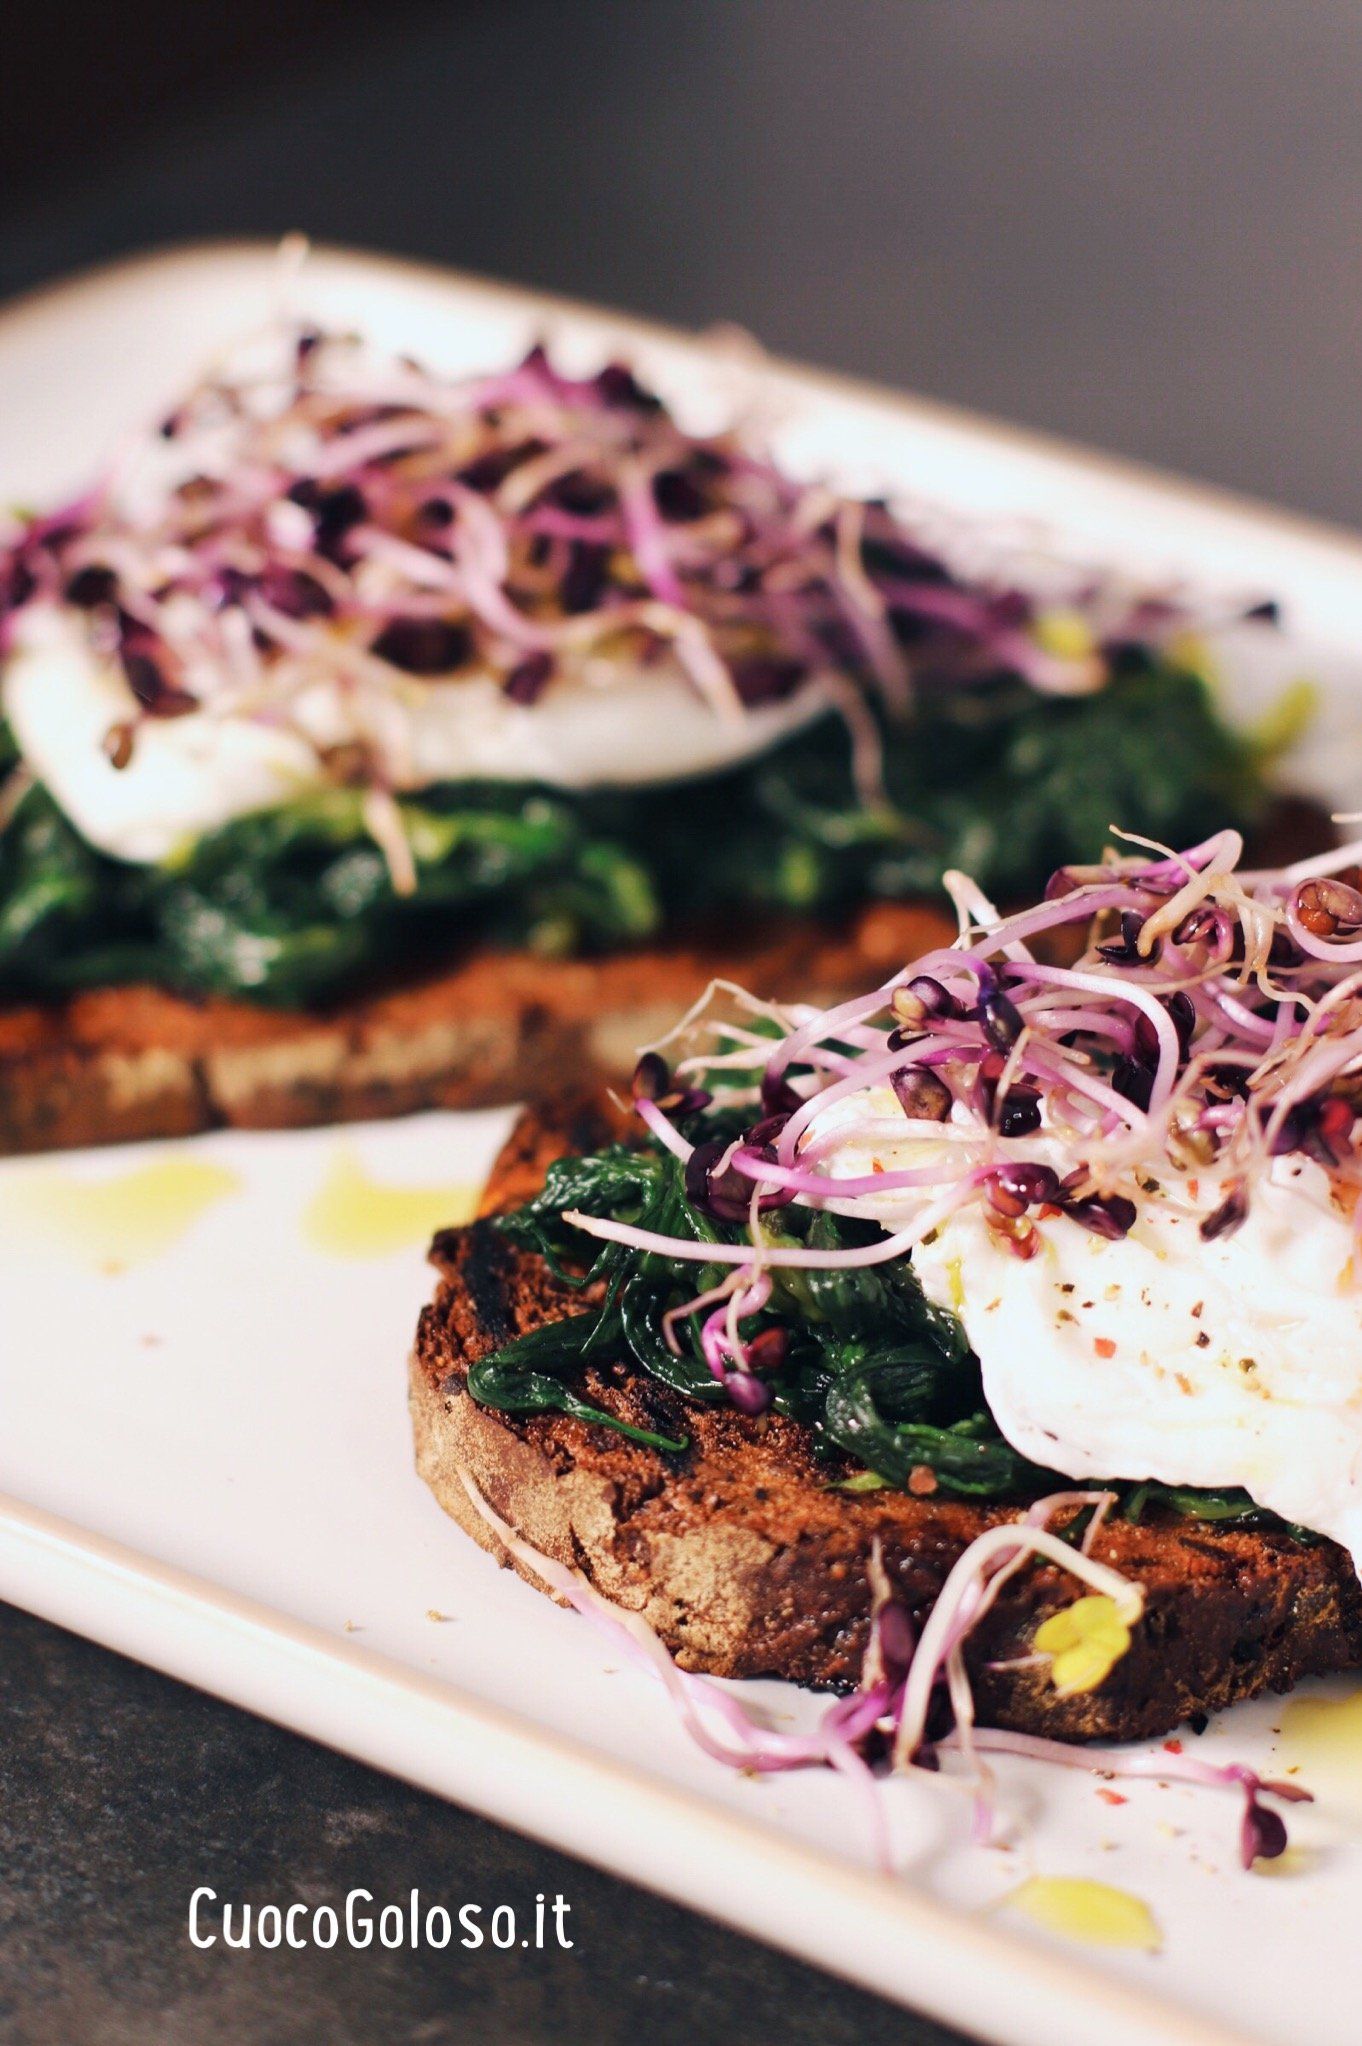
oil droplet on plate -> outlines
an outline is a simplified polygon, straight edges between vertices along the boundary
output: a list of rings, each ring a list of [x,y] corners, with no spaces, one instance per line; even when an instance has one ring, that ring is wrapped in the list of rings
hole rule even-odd
[[[207,1209],[240,1187],[237,1175],[224,1167],[194,1156],[165,1156],[106,1177],[88,1178],[57,1169],[26,1174],[6,1185],[0,1198],[0,1212],[6,1228],[21,1238],[38,1239],[94,1266],[115,1269],[160,1255],[177,1243]]]
[[[1000,1900],[1005,1907],[1020,1911],[1043,1929],[1085,1944],[1157,1953],[1162,1947],[1162,1933],[1148,1905],[1131,1893],[1092,1879],[1036,1875]]]
[[[437,1229],[469,1221],[475,1210],[479,1188],[467,1183],[439,1186],[400,1186],[373,1179],[354,1150],[346,1146],[335,1151],[329,1170],[303,1216],[303,1232],[310,1245],[328,1255],[350,1259],[382,1256],[427,1239]]]
[[[1362,1817],[1362,1689],[1340,1696],[1296,1697],[1285,1706],[1282,1717],[1279,1750],[1283,1763],[1300,1767],[1300,1781],[1327,1802],[1345,1808],[1351,1818]]]
[[[1312,1872],[1319,1864],[1319,1853],[1309,1847],[1291,1844],[1281,1855],[1271,1859],[1255,1859],[1251,1873],[1256,1877],[1264,1877],[1274,1880],[1303,1876]]]

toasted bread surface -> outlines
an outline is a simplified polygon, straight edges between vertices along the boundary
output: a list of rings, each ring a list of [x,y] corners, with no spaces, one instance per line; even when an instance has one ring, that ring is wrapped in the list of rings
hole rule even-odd
[[[245,1000],[178,997],[152,985],[100,988],[52,1002],[0,1002],[0,1154],[186,1134],[218,1126],[291,1127],[538,1098],[626,1071],[637,1046],[667,1029],[713,975],[731,978],[766,996],[811,1002],[860,992],[922,952],[955,936],[955,923],[932,904],[880,902],[849,912],[841,921],[743,916],[636,950],[595,960],[556,960],[474,946],[450,965],[304,1014],[273,1010]],[[1268,863],[1317,849],[1330,839],[1329,821],[1309,804],[1280,799],[1255,835],[1255,858]]]
[[[441,1504],[475,1540],[529,1577],[469,1502],[465,1473],[497,1513],[541,1553],[581,1568],[604,1595],[644,1615],[685,1667],[731,1677],[774,1675],[829,1688],[855,1683],[865,1647],[869,1609],[868,1560],[875,1540],[898,1595],[921,1620],[969,1540],[1010,1513],[940,1496],[917,1498],[891,1490],[852,1496],[831,1487],[840,1471],[813,1457],[809,1431],[788,1418],[689,1405],[633,1367],[592,1369],[583,1388],[594,1403],[642,1426],[691,1438],[683,1455],[664,1455],[559,1414],[515,1416],[481,1408],[465,1389],[469,1364],[510,1337],[582,1307],[582,1297],[556,1283],[540,1260],[513,1247],[487,1218],[526,1199],[554,1157],[595,1147],[612,1130],[609,1118],[591,1104],[522,1116],[492,1174],[480,1220],[435,1239],[438,1293],[422,1315],[409,1374],[418,1469]],[[1156,1737],[1194,1715],[1362,1661],[1362,1593],[1348,1556],[1333,1544],[1170,1517],[1159,1523],[1111,1522],[1099,1535],[1093,1553],[1142,1585],[1147,1607],[1129,1650],[1096,1692],[1058,1697],[1043,1666],[997,1668],[1029,1654],[1037,1625],[1076,1596],[1073,1579],[1048,1565],[1030,1565],[1011,1580],[969,1649],[975,1693],[983,1722],[1068,1740]]]
[[[766,995],[807,1000],[853,993],[955,932],[939,910],[922,904],[878,905],[859,911],[838,928],[796,919],[747,942],[714,932],[596,960],[550,960],[524,952],[475,951],[452,968],[309,1014],[289,1013],[218,997],[192,1001],[146,985],[94,990],[57,1002],[0,1005],[0,1154],[187,1133],[218,1126],[293,1127],[405,1113],[425,1108],[483,1106],[626,1071],[639,1044],[667,1029],[712,975],[730,976]]]

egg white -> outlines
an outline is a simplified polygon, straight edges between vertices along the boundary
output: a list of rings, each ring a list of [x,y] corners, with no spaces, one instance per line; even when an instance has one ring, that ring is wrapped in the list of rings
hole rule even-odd
[[[1127,1237],[1108,1242],[1063,1216],[1040,1221],[1041,1250],[1029,1260],[1018,1257],[991,1231],[981,1204],[964,1206],[911,1255],[928,1298],[957,1314],[980,1361],[987,1403],[1003,1435],[1019,1453],[1075,1479],[1144,1480],[1215,1489],[1242,1485],[1260,1506],[1340,1542],[1362,1565],[1362,1293],[1350,1217],[1333,1201],[1327,1173],[1309,1159],[1277,1158],[1238,1231],[1205,1242],[1198,1225],[1219,1203],[1225,1189],[1216,1175],[1161,1171],[1138,1202],[1137,1221]],[[877,1136],[892,1125],[894,1096],[877,1088],[815,1120],[814,1133],[834,1140],[819,1169],[841,1178],[924,1163],[921,1140]],[[916,1201],[902,1196],[855,1204],[892,1228],[910,1218]],[[1062,1170],[1073,1162],[1040,1136],[1027,1153]],[[871,1113],[881,1118],[875,1140],[856,1135]]]
[[[752,759],[825,713],[829,698],[815,678],[784,702],[724,716],[712,709],[673,662],[631,669],[598,658],[554,680],[533,706],[512,703],[492,674],[463,671],[447,680],[393,676],[390,686],[347,688],[325,672],[289,701],[287,725],[266,694],[249,696],[220,677],[201,710],[176,718],[138,718],[138,706],[117,663],[95,651],[81,614],[57,609],[27,618],[3,673],[2,702],[22,757],[84,837],[103,851],[132,862],[161,862],[193,838],[250,811],[276,806],[323,784],[316,748],[379,737],[401,788],[413,791],[443,780],[535,781],[566,790],[642,787],[714,774]],[[131,759],[115,768],[104,745],[113,727],[137,719]]]

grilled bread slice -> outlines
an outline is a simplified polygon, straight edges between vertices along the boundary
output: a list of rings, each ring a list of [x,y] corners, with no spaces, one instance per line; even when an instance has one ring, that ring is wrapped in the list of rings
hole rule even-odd
[[[478,949],[450,970],[309,1014],[281,1012],[238,1000],[181,998],[149,986],[86,991],[61,1002],[0,1006],[0,1154],[184,1134],[219,1126],[292,1127],[404,1113],[426,1108],[484,1106],[596,1076],[613,1077],[631,1068],[637,1044],[663,1032],[711,975],[725,975],[778,997],[834,998],[862,987],[955,932],[939,910],[922,904],[880,904],[863,909],[839,928],[796,919],[743,942],[713,931],[598,960],[556,960]]]
[[[562,1415],[513,1416],[483,1409],[466,1393],[466,1370],[481,1354],[548,1320],[580,1310],[584,1300],[555,1281],[540,1260],[513,1247],[486,1219],[529,1198],[553,1158],[595,1148],[616,1133],[607,1112],[590,1104],[523,1115],[492,1172],[480,1220],[435,1238],[438,1293],[422,1315],[409,1373],[417,1468],[443,1507],[479,1543],[538,1583],[506,1550],[467,1496],[465,1473],[503,1519],[540,1552],[581,1569],[604,1595],[643,1614],[686,1668],[729,1677],[778,1676],[821,1687],[853,1685],[867,1639],[870,1546],[878,1538],[889,1578],[911,1611],[925,1617],[956,1557],[986,1527],[1008,1517],[1006,1509],[884,1491],[853,1496],[829,1487],[839,1472],[813,1457],[809,1432],[790,1418],[687,1405],[665,1387],[624,1365],[589,1372],[584,1390],[591,1402],[648,1429],[691,1437],[686,1453],[667,1456]],[[1093,1553],[1143,1586],[1147,1608],[1129,1649],[1096,1692],[1058,1697],[1043,1666],[996,1668],[1029,1653],[1037,1625],[1075,1596],[1072,1580],[1043,1563],[1016,1574],[969,1648],[980,1719],[1011,1729],[1070,1740],[1147,1738],[1257,1693],[1362,1662],[1362,1591],[1347,1554],[1329,1542],[1301,1543],[1283,1532],[1222,1527],[1169,1516],[1160,1522],[1108,1524]]]
[[[604,959],[552,960],[525,953],[473,949],[452,967],[306,1013],[272,1010],[244,1000],[181,998],[151,985],[98,989],[46,1003],[0,1002],[0,1154],[186,1134],[218,1126],[298,1127],[446,1107],[473,1107],[552,1093],[628,1071],[638,1045],[666,1030],[710,976],[728,976],[764,994],[815,1001],[857,993],[930,947],[954,938],[955,924],[929,903],[869,903],[834,925],[810,918],[763,921],[756,936],[714,926]],[[1329,841],[1329,822],[1308,804],[1280,800],[1256,836],[1256,856],[1265,861],[1294,857]]]

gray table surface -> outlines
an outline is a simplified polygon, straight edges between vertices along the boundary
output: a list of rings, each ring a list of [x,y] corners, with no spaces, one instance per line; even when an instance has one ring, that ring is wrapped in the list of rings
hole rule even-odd
[[[1350,1],[1020,0],[501,0],[501,4],[398,10],[373,31],[194,108],[52,199],[0,206],[0,293],[157,241],[303,227],[319,237],[404,250],[697,324],[736,318],[774,347],[1055,429],[1345,520],[1362,520],[1362,235],[1362,13]],[[0,2036],[29,2046],[481,2040],[552,2041],[944,2042],[948,2035],[729,1933],[25,1617],[0,1611]],[[518,1902],[560,1889],[574,1906],[572,1954],[197,1954],[184,1936],[188,1892],[201,1880],[228,1894],[327,1901],[353,1886]]]

